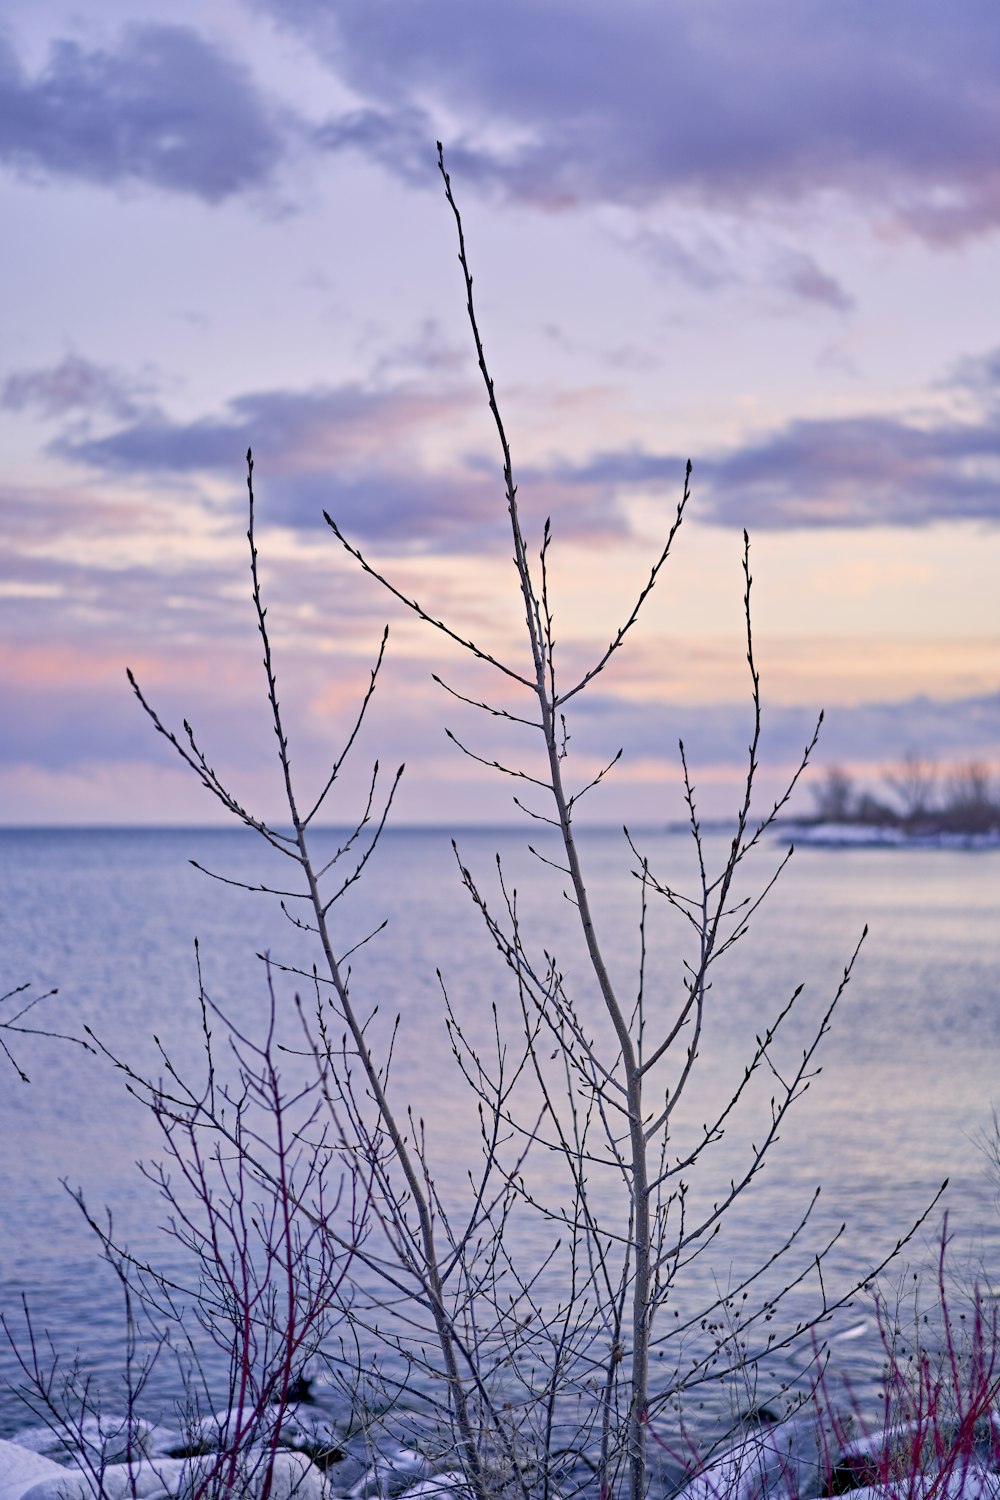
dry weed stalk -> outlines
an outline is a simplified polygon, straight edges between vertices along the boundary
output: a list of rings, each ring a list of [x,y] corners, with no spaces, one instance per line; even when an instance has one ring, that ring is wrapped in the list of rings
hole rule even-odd
[[[157,1362],[165,1355],[175,1360],[184,1397],[176,1404],[181,1443],[169,1456],[195,1459],[184,1490],[189,1500],[246,1494],[268,1500],[290,1407],[308,1364],[340,1325],[348,1302],[350,1258],[367,1235],[365,1189],[355,1176],[332,1178],[340,1157],[312,1127],[324,1106],[315,1080],[290,1088],[281,1077],[275,995],[269,979],[269,1021],[260,1041],[242,1032],[214,1005],[204,990],[198,961],[204,1075],[195,1086],[183,1079],[158,1041],[163,1075],[150,1079],[115,1053],[87,1026],[88,1044],[124,1073],[129,1091],[150,1111],[159,1130],[163,1157],[139,1168],[156,1189],[167,1216],[163,1228],[182,1264],[168,1273],[120,1242],[109,1210],[101,1220],[88,1207],[79,1189],[72,1192],[122,1290],[125,1326],[118,1412],[106,1415],[107,1393],[78,1354],[66,1360],[36,1325],[25,1301],[22,1332],[1,1312],[0,1322],[24,1377],[17,1394],[83,1468],[96,1500],[108,1493],[104,1478],[109,1463],[139,1464],[146,1457],[142,1401]],[[228,1057],[218,1058],[212,1023],[223,1025]]]
[[[829,1434],[825,1494],[837,1494],[861,1487],[873,1486],[892,1500],[925,1500],[1000,1489],[995,1471],[1000,1465],[1000,1419],[994,1410],[1000,1390],[1000,1310],[985,1298],[978,1284],[960,1298],[963,1310],[956,1310],[947,1275],[948,1218],[945,1214],[940,1240],[933,1299],[925,1302],[919,1277],[914,1274],[911,1294],[875,1290],[874,1309],[883,1358],[878,1418],[874,1421],[854,1403],[846,1413],[830,1395],[825,1378],[818,1381],[815,1401],[822,1431]]]

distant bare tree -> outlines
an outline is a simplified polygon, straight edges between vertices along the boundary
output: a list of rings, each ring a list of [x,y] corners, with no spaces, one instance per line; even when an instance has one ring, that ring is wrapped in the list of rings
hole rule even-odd
[[[850,775],[841,766],[831,766],[827,770],[822,781],[810,789],[814,800],[816,815],[820,820],[841,822],[846,821],[854,814],[854,783]]]
[[[971,760],[954,768],[945,781],[945,811],[950,827],[972,833],[983,832],[1000,825],[1000,801],[994,779],[987,764],[978,760]]]
[[[904,818],[914,820],[927,816],[933,809],[937,800],[938,770],[935,762],[922,756],[917,751],[911,749],[904,756],[899,765],[884,774],[886,784],[899,801]]]

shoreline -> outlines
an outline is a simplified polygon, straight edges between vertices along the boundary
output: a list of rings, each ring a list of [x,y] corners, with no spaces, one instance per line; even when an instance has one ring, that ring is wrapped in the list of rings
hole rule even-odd
[[[1000,849],[1000,830],[965,832],[954,830],[936,830],[912,831],[889,825],[827,821],[818,823],[808,822],[790,822],[777,824],[773,834],[780,839],[788,838],[798,846],[831,848],[844,847],[874,847],[894,849],[915,848],[978,851]]]

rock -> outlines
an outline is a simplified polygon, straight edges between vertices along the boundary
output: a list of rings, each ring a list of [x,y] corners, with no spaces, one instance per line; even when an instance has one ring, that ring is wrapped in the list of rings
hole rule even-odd
[[[32,1486],[47,1479],[61,1476],[65,1471],[51,1459],[14,1442],[0,1440],[0,1500],[20,1500],[20,1496]]]
[[[399,1448],[391,1452],[380,1455],[349,1491],[350,1500],[364,1500],[368,1496],[400,1495],[407,1487],[408,1481],[431,1478],[434,1468],[425,1457],[417,1451],[405,1448]]]
[[[787,1500],[791,1497],[848,1496],[850,1500],[889,1500],[902,1494],[908,1500],[1000,1500],[1000,1474],[996,1467],[1000,1449],[996,1442],[1000,1424],[993,1413],[983,1424],[975,1451],[949,1455],[947,1443],[925,1472],[905,1473],[891,1480],[879,1479],[890,1471],[891,1455],[906,1455],[922,1434],[914,1423],[901,1423],[879,1432],[855,1437],[838,1448],[825,1424],[816,1418],[800,1418],[745,1432],[738,1443],[681,1486],[674,1500]]]
[[[737,1443],[683,1485],[677,1494],[677,1500],[746,1500],[758,1500],[762,1496],[784,1497],[820,1494],[827,1467],[828,1442],[823,1424],[813,1418],[801,1418],[769,1425],[758,1425],[746,1431]]]
[[[345,1451],[337,1431],[331,1422],[315,1413],[290,1410],[285,1413],[280,1432],[280,1445],[306,1454],[321,1470],[325,1471],[345,1458]]]
[[[223,1458],[215,1453],[191,1459],[146,1459],[137,1463],[108,1465],[93,1472],[77,1464],[65,1467],[14,1443],[0,1441],[0,1500],[93,1500],[98,1483],[103,1500],[192,1500],[195,1493],[211,1483]],[[261,1496],[270,1466],[269,1500],[330,1500],[321,1472],[304,1454],[281,1449],[272,1456],[268,1450],[252,1449],[242,1456],[239,1494],[249,1500]]]
[[[160,1452],[174,1458],[190,1459],[215,1453],[235,1440],[236,1434],[241,1433],[241,1446],[252,1435],[256,1447],[266,1446],[272,1439],[279,1413],[271,1406],[261,1413],[250,1407],[226,1409],[192,1423],[183,1433],[153,1429],[150,1435],[151,1452]],[[345,1455],[334,1426],[322,1416],[290,1407],[283,1412],[278,1439],[279,1447],[304,1453],[323,1470],[342,1460]]]
[[[472,1500],[471,1492],[468,1487],[465,1477],[460,1471],[445,1471],[421,1480],[416,1484],[404,1491],[401,1500],[447,1500]]]
[[[283,1450],[274,1454],[274,1466],[269,1496],[269,1500],[300,1500],[328,1500],[328,1494],[322,1473],[305,1454],[292,1451]],[[251,1492],[256,1493],[251,1480]]]
[[[299,1373],[290,1383],[287,1390],[282,1398],[273,1398],[277,1400],[283,1399],[286,1405],[299,1404],[315,1404],[315,1398],[312,1393],[313,1377],[308,1376],[304,1373]]]
[[[70,1500],[93,1500],[98,1476],[103,1500],[125,1500],[134,1495],[137,1500],[147,1500],[157,1494],[180,1495],[188,1485],[191,1466],[182,1460],[161,1460],[145,1460],[135,1464],[110,1465],[92,1473],[78,1466],[59,1469],[57,1474],[43,1478],[22,1493],[21,1500]]]
[[[82,1451],[94,1465],[120,1463],[152,1456],[155,1449],[155,1429],[151,1424],[134,1417],[130,1420],[126,1415],[88,1416],[74,1426],[73,1432],[56,1432],[44,1424],[24,1428],[14,1433],[11,1442],[60,1462],[74,1461]]]

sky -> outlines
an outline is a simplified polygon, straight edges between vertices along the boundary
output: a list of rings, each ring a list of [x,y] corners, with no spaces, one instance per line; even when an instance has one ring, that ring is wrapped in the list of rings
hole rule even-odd
[[[205,823],[225,816],[143,714],[125,679],[127,665],[171,728],[187,721],[242,803],[278,817],[282,791],[247,580],[245,449],[253,445],[261,577],[294,767],[308,798],[348,736],[386,625],[390,633],[377,693],[328,809],[332,822],[351,823],[379,759],[382,785],[406,762],[394,814],[401,823],[509,822],[517,786],[458,751],[446,728],[483,759],[539,764],[529,732],[475,712],[439,686],[523,715],[526,695],[412,616],[342,549],[322,513],[402,592],[521,672],[528,662],[497,447],[465,313],[454,228],[435,163],[440,138],[464,220],[484,343],[510,440],[523,524],[534,555],[549,517],[557,661],[566,687],[598,659],[648,578],[693,462],[691,503],[658,587],[616,660],[568,709],[567,775],[581,786],[622,748],[616,771],[580,804],[581,818],[654,823],[679,816],[678,739],[683,738],[704,813],[722,817],[736,805],[752,718],[743,629],[742,532],[750,533],[755,651],[764,705],[761,798],[778,791],[824,709],[817,773],[839,764],[872,788],[910,750],[950,767],[973,758],[1000,767],[1000,14],[992,0],[947,7],[924,0],[511,0],[499,7],[449,0],[157,0],[7,0],[0,23],[0,321],[0,824]]]

